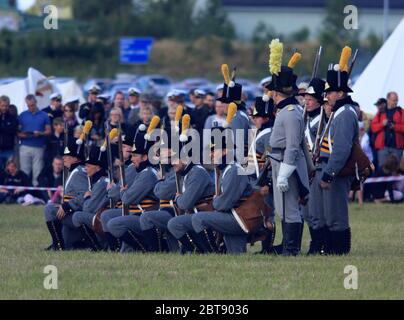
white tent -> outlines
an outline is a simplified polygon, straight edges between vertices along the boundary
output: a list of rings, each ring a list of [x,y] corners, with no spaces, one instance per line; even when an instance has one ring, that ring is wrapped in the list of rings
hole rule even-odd
[[[0,95],[5,95],[9,97],[11,103],[17,106],[19,114],[26,109],[25,97],[29,94],[34,94],[37,99],[39,108],[42,109],[49,105],[49,96],[54,92],[62,93],[63,101],[66,101],[74,97],[78,97],[81,103],[84,102],[82,91],[78,84],[74,80],[62,83],[58,83],[51,80],[34,68],[29,68],[26,79],[16,81],[0,86]]]
[[[354,100],[360,104],[362,110],[368,113],[375,114],[377,110],[374,104],[380,97],[386,97],[386,94],[391,91],[396,91],[401,99],[401,105],[404,105],[404,83],[403,79],[404,71],[404,17],[400,23],[375,56],[357,80],[353,88],[354,92],[352,95]]]

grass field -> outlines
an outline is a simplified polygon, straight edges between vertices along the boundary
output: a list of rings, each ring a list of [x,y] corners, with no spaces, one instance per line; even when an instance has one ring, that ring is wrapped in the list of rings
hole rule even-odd
[[[353,247],[350,255],[343,257],[307,257],[303,255],[296,258],[288,258],[248,254],[241,256],[183,256],[171,254],[122,254],[79,252],[46,252],[41,249],[50,243],[50,237],[43,222],[42,207],[0,207],[0,299],[394,299],[404,299],[404,205],[368,205],[361,208],[352,204],[350,213],[353,237]],[[45,290],[43,284],[45,276],[43,270],[46,265],[55,265],[58,269],[58,290]],[[358,290],[348,290],[344,289],[344,268],[347,264],[358,267]],[[305,229],[302,251],[306,252],[308,244],[308,233]],[[249,251],[256,251],[260,248],[256,246]],[[276,243],[281,240],[278,233]]]

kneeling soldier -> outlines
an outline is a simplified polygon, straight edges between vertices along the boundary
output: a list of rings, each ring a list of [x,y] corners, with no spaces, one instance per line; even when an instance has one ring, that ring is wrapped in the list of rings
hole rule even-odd
[[[243,167],[235,162],[235,151],[232,136],[228,129],[219,128],[213,130],[213,135],[215,132],[222,132],[221,143],[222,147],[216,147],[214,139],[213,139],[211,156],[217,170],[220,170],[220,177],[216,176],[217,181],[221,181],[221,188],[216,184],[216,194],[213,201],[214,212],[199,212],[192,215],[192,225],[196,233],[200,234],[207,230],[212,229],[217,232],[223,234],[225,244],[228,253],[237,254],[246,252],[247,239],[247,235],[241,228],[239,224],[232,214],[231,210],[238,207],[241,201],[252,193],[252,187],[249,182],[249,179]],[[219,171],[216,171],[217,176]],[[219,189],[221,192],[219,196]]]
[[[173,163],[174,170],[178,180],[182,181],[182,188],[175,198],[175,204],[177,208],[185,214],[172,218],[168,223],[168,228],[170,232],[175,238],[179,240],[182,246],[182,252],[192,252],[196,249],[201,253],[216,252],[215,240],[211,231],[205,229],[195,233],[192,226],[192,220],[193,212],[197,211],[196,207],[199,202],[204,201],[208,198],[212,198],[214,191],[213,181],[205,168],[200,165],[196,165],[188,158],[179,157],[182,159],[176,159]]]
[[[140,214],[147,210],[151,210],[158,207],[158,201],[153,192],[154,187],[158,180],[157,172],[150,162],[148,156],[149,151],[152,145],[151,141],[146,140],[144,136],[137,135],[135,139],[132,154],[132,162],[138,172],[132,184],[121,188],[121,192],[120,196],[123,204],[128,204],[130,208],[128,216],[122,216],[114,218],[108,221],[107,228],[113,236],[123,241],[134,249],[146,252],[150,246],[148,243],[154,242],[157,237],[155,233],[152,239],[147,239],[148,244],[143,236],[140,226]]]
[[[51,250],[56,250],[73,249],[78,242],[80,242],[82,234],[71,223],[71,217],[72,213],[82,209],[82,205],[84,201],[84,195],[88,188],[88,180],[82,162],[84,158],[83,148],[78,149],[76,142],[72,138],[65,148],[63,157],[64,165],[70,171],[64,187],[63,201],[62,205],[49,204],[45,206],[44,213],[46,224],[51,235],[52,239],[52,244],[46,249]]]
[[[88,177],[90,181],[90,190],[87,191],[84,196],[84,201],[82,211],[78,211],[73,214],[72,220],[74,227],[81,228],[85,236],[93,251],[97,251],[101,249],[101,246],[97,237],[92,228],[94,217],[97,211],[104,207],[108,203],[107,188],[109,181],[106,170],[108,166],[107,161],[106,152],[102,152],[99,147],[93,147],[90,151],[89,157],[85,162],[85,166]]]

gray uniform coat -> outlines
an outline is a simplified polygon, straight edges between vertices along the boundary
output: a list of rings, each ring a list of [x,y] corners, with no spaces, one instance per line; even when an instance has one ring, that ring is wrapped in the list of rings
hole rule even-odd
[[[323,181],[331,182],[330,190],[323,190],[324,197],[323,201],[324,205],[324,215],[328,229],[332,231],[343,231],[349,228],[348,205],[348,197],[353,177],[339,177],[338,174],[345,165],[350,155],[353,143],[358,137],[359,130],[357,116],[355,108],[351,105],[352,101],[349,97],[336,102],[334,117],[331,123],[329,133],[324,144],[321,149],[321,164],[322,170],[320,174]]]
[[[303,152],[302,145],[304,134],[304,123],[302,109],[294,98],[288,98],[278,103],[277,108],[281,110],[278,111],[270,139],[271,153],[271,160],[273,176],[273,186],[275,210],[278,215],[288,223],[302,223],[302,212],[299,200],[304,190],[308,193],[309,187],[309,183],[306,160]],[[295,171],[288,179],[289,185],[289,190],[282,195],[282,192],[276,187],[277,183],[277,178],[279,171],[281,162],[297,167]],[[283,208],[283,195],[285,198],[285,208]]]

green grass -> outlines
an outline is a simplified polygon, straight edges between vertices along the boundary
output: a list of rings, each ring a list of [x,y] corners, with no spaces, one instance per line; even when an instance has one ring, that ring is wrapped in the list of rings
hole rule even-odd
[[[371,205],[361,207],[352,204],[350,214],[353,237],[353,247],[350,255],[343,257],[307,257],[303,255],[296,258],[289,258],[248,254],[241,256],[182,256],[174,254],[122,254],[79,252],[45,252],[41,249],[49,244],[50,238],[44,224],[41,207],[0,207],[0,299],[394,299],[404,299],[404,205]],[[46,265],[55,265],[58,269],[59,290],[45,290],[43,286],[44,276],[43,270]],[[343,285],[345,265],[354,265],[359,269],[358,290],[346,290]],[[303,252],[307,251],[309,233],[305,230],[303,244]],[[249,251],[257,251],[260,246],[254,246]],[[280,241],[281,234],[277,234],[276,244]]]

